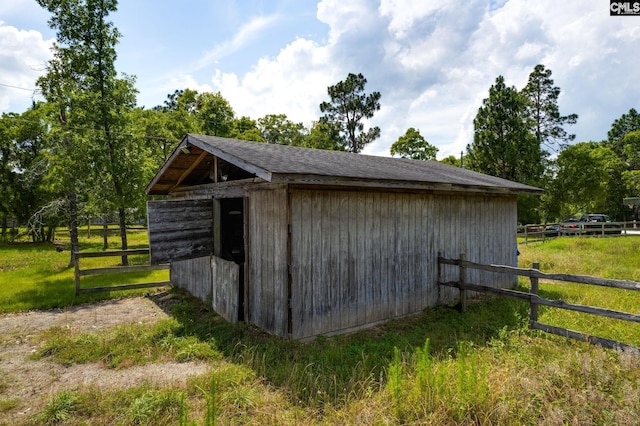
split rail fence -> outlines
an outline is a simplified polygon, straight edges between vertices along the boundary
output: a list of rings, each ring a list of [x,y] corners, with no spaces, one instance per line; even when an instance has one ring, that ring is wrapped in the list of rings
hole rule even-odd
[[[538,295],[539,281],[541,279],[630,290],[640,291],[640,282],[599,278],[587,276],[564,274],[551,274],[540,271],[538,263],[534,263],[530,269],[521,268],[499,265],[487,265],[467,261],[464,254],[460,254],[460,259],[451,259],[438,256],[438,284],[458,288],[459,292],[459,310],[464,311],[466,305],[467,291],[492,294],[521,300],[529,302],[529,328],[599,345],[608,348],[640,352],[640,348],[617,341],[538,322],[538,306],[545,306],[562,309],[633,322],[640,323],[640,315],[596,307],[566,303],[565,301],[546,299]],[[496,288],[466,282],[466,269],[472,269],[528,277],[531,283],[529,293],[515,290]],[[459,281],[441,282],[441,265],[453,265],[459,267]]]
[[[171,281],[149,282],[130,284],[123,284],[111,286],[91,287],[81,287],[80,282],[80,278],[84,276],[130,272],[144,272],[169,269],[169,264],[149,265],[118,266],[86,269],[81,269],[80,264],[80,259],[85,258],[112,257],[125,257],[133,255],[150,255],[149,248],[97,252],[78,252],[74,253],[75,282],[75,295],[81,294],[106,292],[158,287],[171,285]]]
[[[584,236],[607,237],[634,236],[640,236],[640,222],[632,221],[628,222],[611,222],[607,223],[601,222],[596,222],[588,223],[589,228],[562,228],[561,223],[536,224],[522,225],[517,227],[517,236],[523,239],[525,243],[543,241],[563,236]]]

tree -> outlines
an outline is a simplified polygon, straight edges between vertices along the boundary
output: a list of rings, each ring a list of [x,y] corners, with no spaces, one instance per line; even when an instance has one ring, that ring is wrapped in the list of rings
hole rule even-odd
[[[239,119],[234,120],[230,134],[230,137],[233,138],[242,140],[251,141],[264,142],[264,140],[260,133],[260,131],[255,120],[253,120],[246,116],[244,116]]]
[[[308,135],[304,139],[301,145],[308,148],[343,151],[345,150],[338,126],[336,124],[323,121],[317,121],[313,123]]]
[[[615,201],[616,196],[612,197],[613,189],[621,175],[624,165],[612,149],[601,143],[591,142],[581,142],[568,147],[559,154],[557,160],[557,172],[556,177],[548,188],[553,204],[559,206],[558,210],[559,219],[565,219],[569,217],[587,213],[607,213],[613,217],[617,216],[622,200]]]
[[[215,93],[205,92],[197,96],[197,108],[196,112],[201,128],[205,134],[213,136],[228,137],[231,132],[235,118],[235,114],[233,109],[229,103],[219,92]]]
[[[3,195],[0,198],[0,213],[1,239],[4,240],[6,236],[6,232],[9,218],[13,216],[13,211],[14,201],[18,194],[15,182],[16,178],[15,166],[16,158],[12,132],[13,126],[13,114],[7,114],[3,113],[0,119],[0,191]]]
[[[303,145],[304,139],[306,135],[306,129],[302,123],[295,123],[288,119],[285,114],[268,114],[258,120],[258,125],[261,135],[265,142],[272,144],[299,146]]]
[[[617,200],[618,217],[625,217],[628,211],[622,204],[624,197],[631,197],[640,195],[640,135],[640,116],[635,109],[631,108],[628,113],[624,114],[618,119],[614,121],[611,128],[608,133],[608,139],[604,144],[615,152],[624,165],[624,169],[621,173],[620,179],[616,181],[617,185],[612,185],[610,197],[613,198],[612,203]],[[633,213],[634,217],[637,217],[638,213],[637,208]]]
[[[552,149],[556,146],[560,149],[566,148],[568,142],[575,140],[575,134],[568,134],[562,126],[576,124],[578,116],[574,113],[566,116],[559,115],[558,99],[561,91],[559,87],[553,86],[554,82],[551,78],[552,72],[543,65],[536,65],[529,77],[528,82],[521,92],[526,99],[526,112],[531,124],[531,130],[540,145]]]
[[[53,237],[53,231],[59,223],[60,216],[55,212],[45,207],[51,203],[54,196],[44,182],[48,164],[46,156],[48,147],[47,134],[47,126],[45,121],[48,105],[42,102],[32,104],[31,108],[21,114],[14,113],[3,115],[4,124],[1,138],[9,149],[8,154],[10,169],[5,171],[9,173],[8,187],[2,189],[3,197],[7,202],[6,209],[2,209],[28,228],[34,241],[51,241]]]
[[[541,150],[538,141],[529,130],[530,123],[527,118],[526,101],[514,87],[506,87],[503,76],[499,76],[489,90],[489,97],[484,100],[474,120],[474,139],[472,145],[467,145],[467,155],[465,159],[465,165],[473,170],[521,183],[534,184],[540,180],[544,171],[544,160],[548,154]]]
[[[631,108],[628,113],[622,115],[620,118],[615,120],[611,128],[608,132],[608,144],[614,151],[620,155],[623,155],[623,139],[626,134],[635,131],[640,130],[640,114],[633,108]]]
[[[626,161],[626,169],[622,174],[624,184],[626,188],[625,196],[635,197],[640,196],[640,130],[628,132],[623,139],[623,154]],[[635,205],[633,212],[633,216],[635,220],[638,220],[638,207]]]
[[[506,87],[503,76],[499,76],[489,90],[489,98],[485,99],[474,120],[474,137],[473,144],[467,146],[467,154],[465,160],[465,167],[480,172],[517,182],[540,186],[544,173],[547,153],[541,149],[537,139],[530,131],[531,123],[527,115],[527,100],[513,87]],[[539,222],[539,198],[531,195],[520,195],[518,199],[518,219],[520,223],[532,223]]]
[[[362,74],[349,73],[347,79],[327,88],[331,101],[320,103],[320,111],[325,114],[320,118],[322,122],[335,124],[339,130],[341,137],[341,142],[350,152],[359,153],[363,147],[380,136],[380,130],[377,126],[364,131],[363,119],[372,118],[375,112],[380,109],[380,92],[376,92],[366,95],[364,91],[367,81]]]
[[[39,4],[53,14],[48,25],[57,31],[58,44],[54,46],[54,56],[47,68],[47,74],[38,81],[47,100],[59,106],[60,125],[66,131],[59,135],[66,150],[78,149],[86,153],[84,161],[91,159],[91,170],[100,190],[109,188],[102,198],[106,206],[111,203],[118,212],[122,248],[127,250],[126,219],[126,209],[136,195],[128,189],[133,188],[132,179],[140,180],[143,176],[135,171],[139,169],[137,161],[141,158],[140,147],[130,145],[137,139],[128,136],[126,119],[135,106],[134,78],[127,76],[118,79],[115,67],[116,54],[115,47],[121,34],[106,17],[117,9],[117,0],[103,0],[99,2],[76,0],[37,0]],[[70,228],[72,236],[72,246],[77,244],[77,225],[76,196],[79,180],[86,177],[74,170],[70,179]],[[66,166],[73,168],[77,163]],[[128,262],[123,256],[123,264]]]
[[[390,154],[393,156],[398,155],[402,158],[407,158],[419,160],[431,160],[435,161],[438,150],[438,148],[428,143],[426,139],[421,135],[419,131],[413,128],[409,128],[397,141],[393,143],[390,149]]]
[[[439,161],[442,163],[450,165],[456,167],[462,167],[462,159],[453,155],[450,155]]]

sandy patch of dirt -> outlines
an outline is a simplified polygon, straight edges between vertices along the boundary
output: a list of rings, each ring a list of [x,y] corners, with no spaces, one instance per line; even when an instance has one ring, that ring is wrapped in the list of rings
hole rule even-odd
[[[75,390],[94,385],[100,389],[117,388],[121,389],[142,384],[147,382],[171,385],[184,385],[188,377],[205,373],[211,368],[208,364],[200,362],[174,363],[156,363],[116,370],[105,368],[98,363],[93,363],[66,367],[48,360],[32,360],[28,358],[39,348],[32,337],[36,334],[52,327],[62,327],[80,331],[99,333],[101,329],[106,329],[117,325],[131,323],[150,324],[169,317],[162,309],[163,302],[168,302],[171,296],[155,297],[156,302],[148,298],[141,297],[107,301],[77,306],[62,310],[34,311],[0,316],[0,401],[16,401],[16,406],[7,413],[3,414],[0,424],[13,424],[25,422],[32,414],[41,410],[51,395],[63,390]]]

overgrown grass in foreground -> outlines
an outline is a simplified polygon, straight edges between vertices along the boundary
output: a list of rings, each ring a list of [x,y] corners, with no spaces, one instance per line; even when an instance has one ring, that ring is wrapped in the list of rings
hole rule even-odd
[[[448,308],[430,309],[416,316],[348,336],[320,338],[308,343],[290,342],[275,338],[248,326],[228,324],[186,294],[175,292],[171,303],[172,320],[146,328],[133,325],[99,334],[70,335],[68,343],[55,342],[66,337],[56,328],[41,336],[40,354],[67,364],[101,361],[108,368],[126,368],[131,365],[177,358],[182,344],[206,345],[212,372],[189,381],[185,388],[146,384],[128,389],[112,390],[89,387],[53,393],[48,404],[28,421],[49,424],[58,411],[72,413],[65,424],[286,424],[635,424],[640,416],[640,355],[620,353],[526,329],[527,307],[523,302],[501,299],[488,299],[472,303],[464,314]],[[638,259],[633,252],[635,241],[630,238],[614,239],[585,239],[581,242],[561,241],[521,247],[520,264],[540,260],[544,271],[579,273],[583,270],[555,269],[562,259],[612,258],[608,251],[615,251],[618,271],[635,271]],[[590,286],[573,291],[570,285],[553,286],[544,283],[543,290],[565,300],[577,295],[601,302],[602,295],[590,296]],[[626,298],[614,291],[605,302],[611,306],[626,305],[635,313],[640,309],[638,293]],[[635,343],[639,336],[628,324],[619,325],[623,336]],[[593,319],[578,318],[574,328],[590,331]],[[0,381],[0,401],[7,400],[6,411],[19,409],[7,394],[3,393]],[[96,345],[111,349],[112,355],[90,349]],[[164,353],[160,349],[170,341],[175,348]],[[546,312],[541,312],[541,321],[553,323]],[[622,273],[612,278],[634,279]]]

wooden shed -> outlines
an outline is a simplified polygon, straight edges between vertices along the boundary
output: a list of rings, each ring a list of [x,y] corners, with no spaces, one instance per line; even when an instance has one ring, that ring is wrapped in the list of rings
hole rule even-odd
[[[392,158],[267,144],[191,134],[186,136],[147,187],[148,196],[166,195],[165,200],[148,202],[149,235],[152,262],[171,262],[171,279],[175,286],[183,287],[204,300],[229,321],[246,321],[279,336],[296,339],[350,332],[395,318],[421,312],[424,308],[453,301],[458,294],[456,289],[439,289],[437,283],[437,254],[455,258],[462,252],[472,261],[516,266],[517,193],[541,193],[539,189],[436,162]],[[468,281],[499,287],[513,286],[512,278],[482,271],[468,271]],[[457,268],[443,270],[446,279],[457,279]]]

